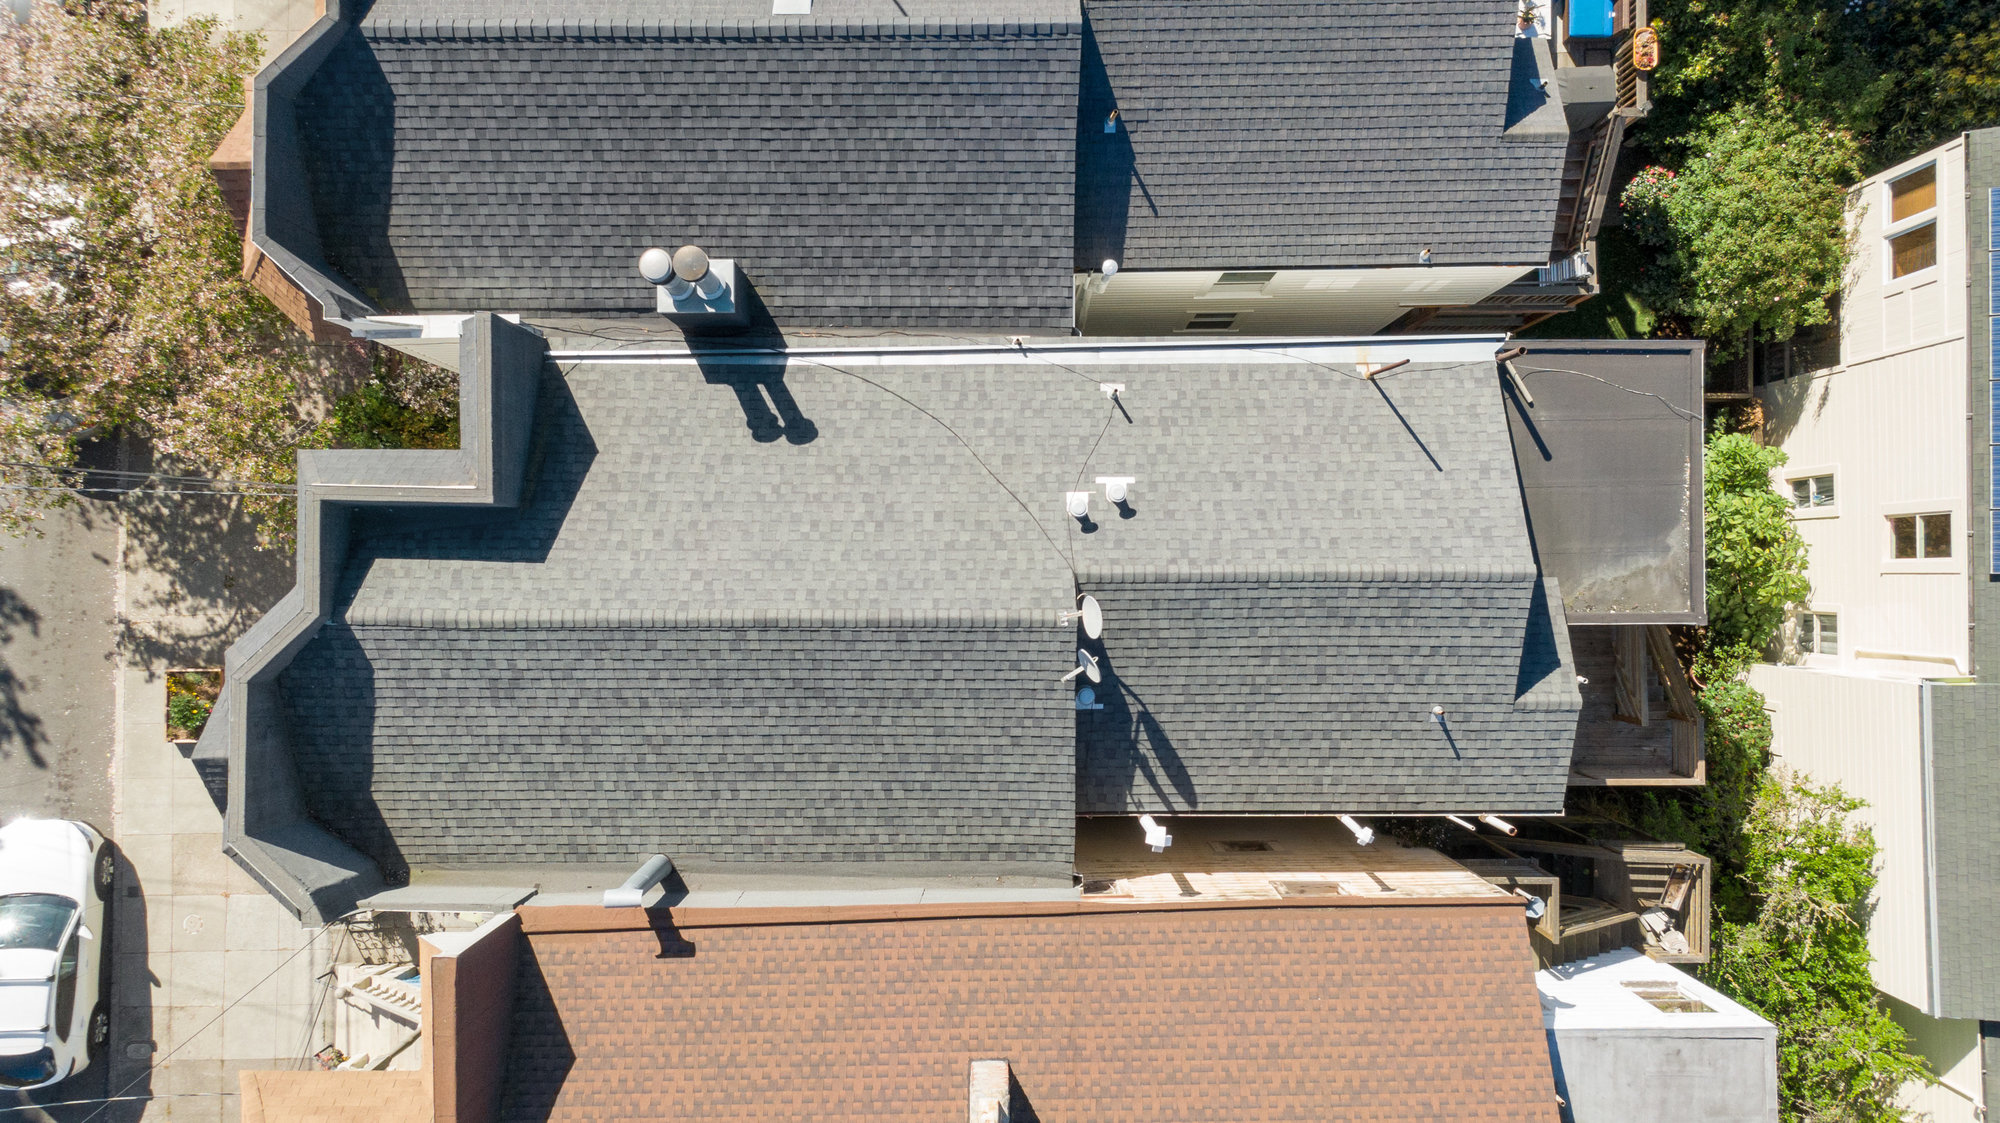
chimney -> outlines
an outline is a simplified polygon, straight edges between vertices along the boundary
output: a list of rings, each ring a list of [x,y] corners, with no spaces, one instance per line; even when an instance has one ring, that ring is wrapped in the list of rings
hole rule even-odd
[[[1010,1063],[1005,1060],[975,1060],[970,1062],[970,1078],[968,1123],[1009,1123],[1012,1115],[1011,1088],[1012,1081]]]

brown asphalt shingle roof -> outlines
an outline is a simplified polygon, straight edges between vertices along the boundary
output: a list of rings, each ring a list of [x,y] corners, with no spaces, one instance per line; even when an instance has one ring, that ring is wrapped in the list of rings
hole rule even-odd
[[[1007,1059],[1038,1120],[1555,1120],[1555,1099],[1525,927],[1518,902],[1461,901],[1413,905],[1280,903],[1230,907],[1106,908],[1072,904],[962,909],[950,916],[806,910],[679,910],[675,930],[575,931],[609,922],[604,909],[527,909],[502,1118],[706,1120],[964,1118],[970,1060]]]

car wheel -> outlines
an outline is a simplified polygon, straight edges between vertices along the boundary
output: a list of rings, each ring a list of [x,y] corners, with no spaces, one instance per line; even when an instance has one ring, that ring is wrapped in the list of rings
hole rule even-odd
[[[102,1056],[110,1037],[109,1007],[106,1002],[100,1001],[93,1009],[88,1026],[87,1037],[87,1046],[88,1056],[93,1060]]]
[[[100,900],[108,900],[111,896],[115,880],[116,866],[115,855],[111,844],[107,842],[98,849],[93,864],[93,880],[96,893]]]

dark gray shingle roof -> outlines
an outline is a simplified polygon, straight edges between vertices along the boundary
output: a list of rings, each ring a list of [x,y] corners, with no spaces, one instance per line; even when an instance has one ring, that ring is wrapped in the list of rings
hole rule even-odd
[[[285,673],[296,757],[315,816],[393,869],[402,864],[608,860],[646,838],[676,854],[723,860],[921,860],[1029,866],[1066,859],[1071,813],[1167,805],[1209,811],[1558,810],[1576,704],[1546,613],[1534,624],[1536,575],[1493,364],[1416,364],[1372,384],[1346,366],[1287,361],[1277,353],[1215,348],[1102,363],[1082,352],[948,359],[919,353],[575,365],[544,382],[521,512],[360,516],[332,621]],[[1108,709],[1078,715],[1058,677],[1073,663],[1074,633],[1054,623],[1080,583],[1105,602]],[[1101,475],[1135,475],[1129,519],[1098,503],[1088,533],[1062,514],[1062,492]],[[1198,797],[1149,799],[1145,771]],[[1456,745],[1440,743],[1427,707],[1448,706]],[[1125,383],[1118,405],[1098,391],[1099,380]]]
[[[955,5],[917,4],[911,18],[882,18],[871,4],[849,19],[833,4],[808,19],[770,19],[767,6],[741,6],[742,18],[714,16],[715,4],[650,7],[602,3],[537,17],[515,9],[411,0],[379,4],[336,46],[297,99],[319,233],[329,262],[389,310],[652,311],[655,293],[638,279],[634,262],[645,247],[693,242],[740,265],[768,310],[787,324],[991,326],[1025,330],[1069,325],[1078,16],[1075,3],[1020,0],[973,19]]]
[[[1179,0],[1092,0],[1088,6],[1078,144],[1077,266],[1090,270],[1108,256],[1130,268],[1415,265],[1419,248],[1432,246],[1436,264],[1537,264],[1549,259],[1567,137],[1545,133],[1506,138],[1517,0],[1420,0],[1392,5],[1360,0],[1194,4]],[[1114,106],[1121,120],[1115,135],[1102,128]]]

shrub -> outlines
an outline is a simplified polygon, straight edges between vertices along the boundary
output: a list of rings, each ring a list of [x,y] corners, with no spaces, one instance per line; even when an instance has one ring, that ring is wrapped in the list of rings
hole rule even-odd
[[[1811,587],[1805,576],[1806,548],[1790,520],[1788,502],[1772,486],[1769,471],[1785,463],[1786,457],[1781,449],[1759,445],[1743,434],[1717,432],[1710,436],[1704,460],[1705,522],[1710,651],[1726,651],[1732,648],[1761,649],[1778,629],[1789,607],[1806,599]]]

